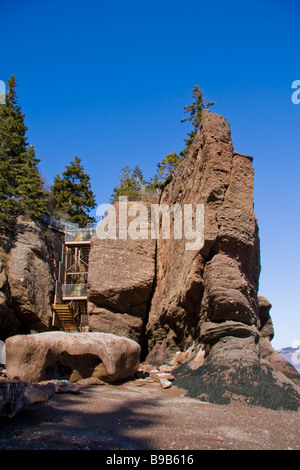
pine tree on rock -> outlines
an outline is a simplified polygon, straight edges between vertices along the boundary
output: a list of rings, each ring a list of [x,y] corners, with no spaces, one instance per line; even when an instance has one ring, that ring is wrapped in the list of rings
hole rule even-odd
[[[31,145],[22,157],[22,160],[19,166],[18,173],[18,187],[19,209],[21,213],[26,213],[33,218],[39,218],[43,215],[49,214],[47,207],[46,195],[42,179],[39,173],[37,166],[40,160],[35,157],[35,151],[33,146]]]
[[[196,135],[200,128],[203,110],[215,104],[214,102],[208,102],[204,99],[202,91],[197,84],[192,91],[193,102],[189,105],[184,107],[184,112],[189,114],[189,116],[181,120],[181,122],[192,121],[192,130],[187,133],[188,137],[185,141],[187,146],[178,154],[174,151],[166,155],[156,166],[156,172],[152,178],[146,183],[142,176],[142,172],[138,166],[133,171],[127,166],[122,169],[118,185],[113,188],[113,192],[111,196],[111,203],[118,201],[121,196],[126,196],[129,201],[141,200],[145,198],[149,198],[154,199],[154,190],[157,196],[161,191],[172,179],[173,173],[187,155]]]
[[[208,102],[204,99],[202,91],[197,84],[192,90],[192,94],[193,102],[189,105],[184,107],[184,113],[190,113],[190,116],[181,120],[181,122],[192,121],[193,128],[188,134],[188,138],[184,139],[186,143],[186,148],[179,154],[185,158],[193,142],[197,132],[199,131],[202,117],[202,113],[203,109],[208,108],[216,103],[212,102]]]
[[[157,164],[157,170],[156,174],[154,178],[154,186],[162,189],[167,183],[171,181],[173,173],[182,161],[184,157],[174,152],[168,154],[162,159],[160,163]]]
[[[200,128],[203,109],[208,108],[216,103],[212,102],[208,102],[204,99],[202,91],[197,84],[192,91],[193,102],[189,105],[184,107],[184,112],[191,115],[180,122],[192,121],[192,125],[193,127],[191,132],[187,132],[188,138],[183,140],[186,142],[185,149],[178,154],[174,151],[166,155],[157,165],[157,170],[153,180],[150,181],[150,186],[162,189],[171,181],[174,171],[187,155],[196,135]]]
[[[140,193],[144,191],[145,190],[146,182],[144,179],[142,170],[141,170],[139,166],[138,165],[133,169],[132,173],[132,177],[135,183],[137,189]]]
[[[137,201],[143,199],[143,194],[145,190],[147,184],[144,179],[142,171],[138,165],[132,170],[129,166],[125,166],[122,170],[119,185],[114,187],[110,202],[113,203],[120,200],[118,198],[126,197],[128,201]]]
[[[76,156],[74,160],[70,164],[62,174],[62,178],[59,174],[56,175],[52,189],[54,197],[54,206],[58,214],[70,216],[70,222],[77,223],[82,227],[84,227],[89,223],[95,222],[94,218],[88,215],[91,210],[96,207],[95,197],[91,189],[90,176],[86,174],[80,158]]]

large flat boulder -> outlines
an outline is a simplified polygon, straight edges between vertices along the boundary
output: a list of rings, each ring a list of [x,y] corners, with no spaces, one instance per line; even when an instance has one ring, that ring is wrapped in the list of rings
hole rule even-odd
[[[126,239],[119,238],[119,202],[110,209],[116,214],[116,239],[101,239],[97,230],[91,241],[91,248],[89,258],[88,285],[88,299],[89,325],[90,331],[100,331],[125,336],[142,343],[145,322],[148,304],[151,297],[152,289],[155,273],[155,240],[150,239],[131,239],[128,235]],[[136,203],[128,202],[126,206],[126,213],[130,211],[130,207],[134,209]],[[128,216],[128,223],[135,218]]]
[[[140,346],[132,340],[127,338],[105,333],[90,333],[45,332],[31,335],[17,335],[6,339],[6,373],[9,380],[17,377],[21,380],[31,383],[54,379],[60,379],[69,380],[73,382],[90,377],[95,377],[107,382],[113,382],[130,377],[136,372],[140,359]]]

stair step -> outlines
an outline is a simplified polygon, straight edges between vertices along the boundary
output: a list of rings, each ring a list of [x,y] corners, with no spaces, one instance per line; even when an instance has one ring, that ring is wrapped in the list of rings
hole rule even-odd
[[[67,332],[78,332],[78,328],[75,320],[68,304],[55,304],[53,307],[59,320],[61,327],[61,329]]]

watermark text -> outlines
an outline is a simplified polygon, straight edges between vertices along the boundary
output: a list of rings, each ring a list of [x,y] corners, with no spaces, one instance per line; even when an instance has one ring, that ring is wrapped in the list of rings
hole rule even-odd
[[[295,91],[293,92],[291,97],[292,103],[296,105],[300,103],[300,80],[294,80],[291,87],[293,89],[295,89]]]
[[[170,206],[166,204],[145,204],[142,202],[128,202],[126,198],[120,198],[119,203],[115,205],[103,204],[98,207],[96,214],[98,216],[103,217],[97,227],[96,232],[98,239],[110,239],[114,240],[119,239],[123,240],[170,239],[178,240],[185,239],[185,250],[199,250],[203,247],[204,241],[204,204],[174,204]]]

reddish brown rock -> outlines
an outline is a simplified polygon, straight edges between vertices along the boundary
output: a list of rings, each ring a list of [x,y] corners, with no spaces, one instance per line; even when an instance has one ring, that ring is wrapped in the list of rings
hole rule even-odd
[[[174,173],[171,183],[163,190],[161,204],[204,204],[204,246],[199,250],[186,251],[185,240],[158,240],[157,247],[156,286],[152,300],[147,329],[150,353],[148,357],[149,361],[167,361],[176,351],[187,349],[194,341],[198,342],[201,335],[201,326],[205,321],[220,322],[231,320],[259,327],[257,292],[260,264],[258,230],[257,222],[253,209],[253,175],[252,158],[234,152],[228,122],[222,117],[205,110],[200,130],[187,157]]]
[[[164,378],[160,378],[159,381],[160,384],[163,389],[166,389],[172,387],[172,381],[171,383],[168,379]]]
[[[262,296],[258,296],[259,306],[259,315],[261,324],[259,334],[259,339],[260,357],[271,365],[275,369],[298,385],[300,388],[300,375],[296,368],[289,362],[284,359],[272,346],[271,341],[274,336],[274,332],[273,323],[270,314],[270,310],[272,306],[268,299]]]
[[[262,359],[260,352],[260,347],[253,336],[244,338],[229,336],[225,336],[214,344],[203,363],[195,368],[192,359],[178,367],[174,372],[176,386],[188,389],[188,395],[206,401],[221,404],[228,404],[232,402],[241,402],[273,409],[283,409],[298,410],[300,406],[300,388],[295,381],[288,377],[281,367],[281,371],[274,362]]]
[[[138,368],[140,359],[140,346],[132,340],[127,338],[104,333],[70,333],[54,331],[28,335],[18,335],[8,338],[5,343],[6,349],[6,373],[9,380],[17,377],[21,380],[31,383],[54,379],[65,379],[74,382],[86,378],[95,377],[107,382],[112,382],[130,377],[135,373]]]
[[[9,287],[7,275],[7,269],[8,255],[0,246],[0,340],[3,340],[9,336],[18,332],[20,324],[15,314],[11,300]]]
[[[2,379],[0,382],[0,416],[12,418],[23,410],[26,409],[32,405],[41,404],[45,404],[55,393],[55,388],[54,384],[30,384],[16,380],[10,380]]]
[[[239,321],[250,325],[257,323],[257,305],[253,291],[249,289],[249,282],[244,272],[242,271],[240,263],[235,259],[223,254],[216,254],[211,261],[206,263],[204,275],[204,281],[205,289],[202,304],[202,309],[201,313],[204,319],[217,322],[223,322],[229,320]]]
[[[271,305],[268,300],[258,295],[260,260],[258,226],[253,207],[253,189],[254,171],[251,157],[234,151],[228,122],[222,117],[205,109],[201,126],[188,155],[176,170],[171,181],[164,189],[160,198],[160,207],[184,208],[189,205],[195,210],[198,204],[204,209],[204,220],[201,228],[195,214],[193,221],[197,240],[203,239],[203,243],[191,249],[187,249],[187,238],[174,237],[177,212],[172,212],[169,240],[161,237],[156,241],[149,236],[133,239],[117,235],[122,221],[118,217],[120,206],[115,204],[116,216],[115,237],[102,239],[97,232],[91,243],[88,278],[88,309],[90,330],[130,338],[143,345],[147,363],[180,365],[174,372],[177,382],[193,396],[219,403],[226,403],[232,400],[243,400],[248,403],[276,408],[285,407],[296,410],[299,405],[299,373],[275,352],[270,343],[274,333],[270,312]],[[41,240],[42,225],[20,220],[20,226],[7,260],[0,265],[0,328],[11,305],[17,319],[27,330],[47,328],[54,282],[55,261],[49,253],[54,246],[52,240]],[[105,366],[89,352],[85,352],[82,364],[102,377]],[[74,362],[69,352],[58,353],[60,367],[73,370]],[[152,212],[147,204],[146,211],[146,223]],[[129,213],[135,206],[128,202]]]
[[[43,331],[51,329],[52,312],[51,307],[54,299],[55,283],[61,252],[62,243],[60,235],[48,228],[43,224],[24,217],[18,217],[13,236],[6,244],[6,249],[0,251],[0,337],[5,338],[18,332]]]
[[[272,306],[268,299],[262,296],[258,296],[259,307],[260,331],[260,336],[268,338],[271,342],[274,336],[274,332],[273,323],[269,312]]]
[[[274,408],[298,409],[300,402],[300,390],[297,384],[299,376],[293,367],[280,359],[271,346],[270,340],[273,336],[273,328],[269,313],[271,305],[266,299],[258,296],[258,285],[260,270],[260,260],[258,226],[253,207],[253,185],[254,173],[251,157],[234,152],[228,122],[223,118],[206,110],[198,133],[187,157],[174,173],[172,181],[165,188],[161,197],[161,204],[204,204],[204,243],[202,248],[191,251],[186,251],[185,240],[157,240],[156,286],[152,299],[147,328],[149,353],[146,361],[156,364],[167,362],[175,363],[179,353],[190,352],[187,360],[174,371],[177,385],[187,389],[191,396],[218,403],[228,403],[233,400],[241,400],[253,404]]]
[[[129,236],[125,239],[119,239],[119,205],[115,203],[117,239],[99,239],[97,231],[92,240],[89,261],[88,286],[88,299],[89,323],[90,331],[100,331],[129,337],[142,343],[142,340],[148,305],[152,291],[155,269],[155,240],[149,239],[133,240]],[[129,208],[133,203],[128,203]]]

